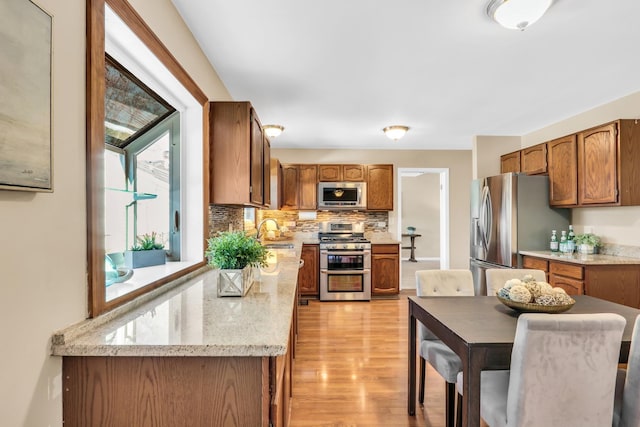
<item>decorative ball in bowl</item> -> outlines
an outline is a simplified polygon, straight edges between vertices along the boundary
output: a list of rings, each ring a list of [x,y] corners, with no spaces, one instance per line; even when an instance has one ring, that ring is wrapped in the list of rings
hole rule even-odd
[[[408,234],[412,234],[415,233],[416,229],[416,227],[410,226],[408,226],[407,229]]]
[[[496,293],[497,298],[505,305],[517,311],[524,312],[559,313],[569,310],[575,304],[575,300],[565,293],[564,289],[557,287],[552,287],[549,283],[536,281],[529,274],[521,279],[510,279]]]

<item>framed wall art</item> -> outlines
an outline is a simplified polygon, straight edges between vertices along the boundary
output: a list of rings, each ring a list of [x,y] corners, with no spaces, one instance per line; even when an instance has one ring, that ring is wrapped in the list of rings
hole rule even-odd
[[[0,5],[0,189],[49,192],[53,191],[52,178],[52,122],[51,93],[52,17],[37,5],[29,0],[1,0]]]

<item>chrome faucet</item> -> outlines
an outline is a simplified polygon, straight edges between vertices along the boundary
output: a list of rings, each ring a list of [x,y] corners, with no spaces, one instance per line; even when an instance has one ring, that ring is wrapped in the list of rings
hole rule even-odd
[[[258,225],[257,228],[257,232],[256,239],[258,239],[259,240],[261,236],[261,229],[264,224],[268,221],[272,221],[275,225],[277,230],[280,230],[280,228],[276,220],[272,218],[265,218],[267,219],[263,219]]]

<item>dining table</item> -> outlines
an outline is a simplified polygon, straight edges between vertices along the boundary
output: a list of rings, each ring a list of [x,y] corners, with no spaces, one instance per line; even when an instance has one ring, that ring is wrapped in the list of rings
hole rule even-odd
[[[518,317],[521,313],[502,304],[495,296],[449,297],[425,297],[411,296],[407,299],[409,304],[408,329],[409,352],[408,357],[408,415],[415,415],[416,403],[416,336],[417,320],[424,325],[456,353],[462,361],[463,377],[463,390],[462,425],[469,427],[480,427],[480,378],[482,370],[504,370],[509,368]],[[624,317],[627,323],[622,337],[619,363],[626,363],[628,359],[633,327],[636,318],[640,313],[639,309],[584,295],[571,295],[575,300],[574,306],[564,313],[570,314],[615,313]]]

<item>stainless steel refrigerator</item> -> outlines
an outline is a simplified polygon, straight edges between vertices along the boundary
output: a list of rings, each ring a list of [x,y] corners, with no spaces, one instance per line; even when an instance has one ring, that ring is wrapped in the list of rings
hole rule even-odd
[[[570,222],[570,209],[554,209],[549,207],[549,181],[547,176],[528,176],[524,174],[509,173],[472,181],[471,193],[470,268],[473,274],[476,295],[486,295],[485,269],[490,268],[522,268],[522,257],[517,253],[521,250],[548,250],[552,230],[557,230],[559,237],[561,230],[567,230]]]

